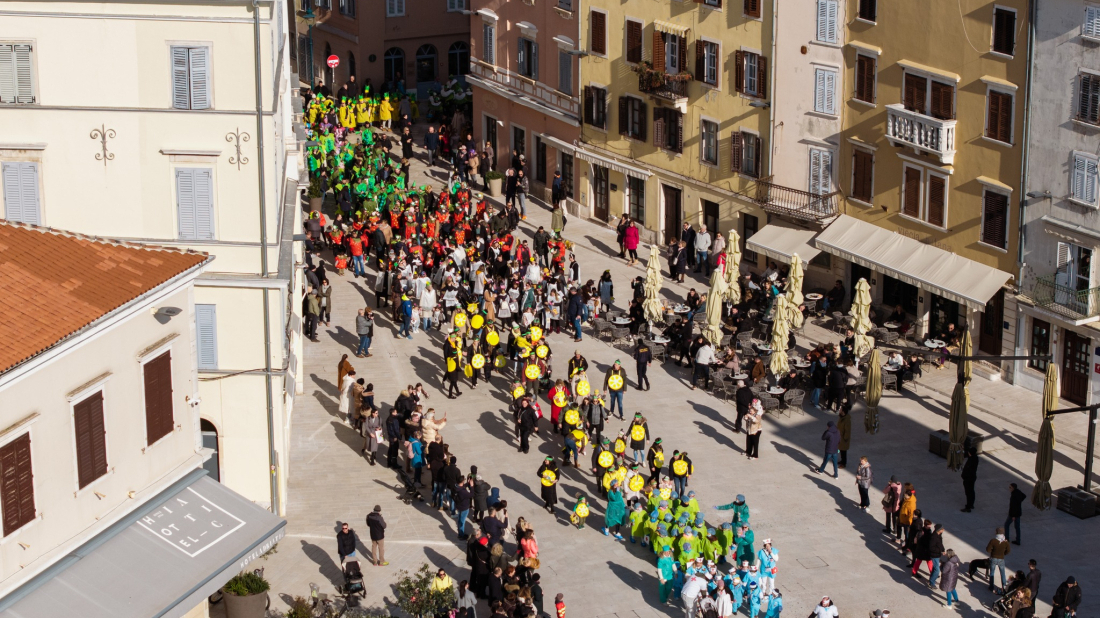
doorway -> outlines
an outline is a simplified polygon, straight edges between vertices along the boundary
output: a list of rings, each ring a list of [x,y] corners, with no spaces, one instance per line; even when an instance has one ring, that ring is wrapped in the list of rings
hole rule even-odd
[[[960,304],[954,301],[932,293],[931,298],[931,312],[930,319],[931,333],[937,336],[942,333],[946,332],[948,324],[955,324],[961,333],[963,324],[960,324]]]
[[[702,200],[703,212],[703,223],[713,238],[715,238],[720,234],[718,221],[719,217],[719,207],[718,203],[706,199]]]
[[[497,133],[498,121],[491,116],[485,115],[483,129],[483,141],[488,142],[494,148],[494,154],[499,158],[500,152],[498,148]],[[497,169],[497,162],[493,160],[490,164],[492,169]]]
[[[682,217],[681,213],[682,209],[682,192],[680,189],[666,185],[662,185],[662,192],[664,200],[664,237],[665,245],[674,239],[679,240]]]
[[[428,44],[424,44],[417,50],[416,61],[416,77],[417,83],[436,82],[437,51],[434,45]]]
[[[201,443],[203,448],[208,448],[213,450],[213,454],[208,460],[203,463],[203,467],[213,480],[220,482],[220,459],[218,447],[218,433],[216,427],[209,421],[205,419],[200,419],[200,423]]]
[[[594,216],[601,221],[607,222],[609,217],[609,203],[610,199],[609,186],[609,169],[595,164],[594,169]]]
[[[1061,397],[1078,405],[1086,405],[1090,371],[1090,339],[1084,337],[1069,329],[1063,329],[1064,341],[1061,387]]]
[[[892,311],[899,304],[908,315],[917,315],[918,309],[919,289],[915,286],[888,275],[883,275],[883,304],[888,311]],[[869,282],[870,271],[867,269]],[[853,272],[856,267],[853,263]]]
[[[512,148],[518,155],[525,155],[526,139],[526,129],[520,126],[512,124]]]
[[[1002,339],[1004,304],[1004,290],[1000,289],[987,303],[982,315],[981,320],[979,346],[979,351],[992,355],[1000,356],[1002,349]]]

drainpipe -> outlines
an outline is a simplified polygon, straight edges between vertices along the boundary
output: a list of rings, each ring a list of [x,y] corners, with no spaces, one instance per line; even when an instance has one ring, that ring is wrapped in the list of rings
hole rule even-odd
[[[776,86],[775,79],[777,60],[776,56],[777,52],[777,40],[778,0],[773,0],[771,60],[769,64],[769,92],[768,96],[769,106],[766,111],[769,115],[769,147],[767,165],[769,176],[773,170],[772,164],[775,146],[774,144],[775,124],[775,96]]]
[[[1035,55],[1034,46],[1036,35],[1037,5],[1039,0],[1029,0],[1029,19],[1026,82],[1022,138],[1023,142],[1021,176],[1019,195],[1019,224],[1017,284],[1018,288],[1023,284],[1024,254],[1024,245],[1026,240],[1025,213],[1027,206],[1027,188],[1029,180],[1030,155],[1029,150],[1031,103],[1034,75],[1033,64]],[[1018,351],[1023,348],[1023,327],[1024,319],[1017,302],[1016,337],[1015,345]],[[1013,383],[1020,370],[1022,361],[1017,360],[1013,362]]]
[[[259,220],[261,255],[261,276],[266,279],[269,275],[266,223],[266,193],[264,147],[263,105],[261,79],[262,75],[260,33],[260,0],[252,0],[254,40],[254,70],[256,113],[257,157],[259,201]],[[275,443],[274,438],[274,417],[272,392],[273,384],[271,373],[270,307],[269,290],[265,286],[262,290],[263,308],[265,387],[270,475],[270,501],[272,514],[279,514]]]

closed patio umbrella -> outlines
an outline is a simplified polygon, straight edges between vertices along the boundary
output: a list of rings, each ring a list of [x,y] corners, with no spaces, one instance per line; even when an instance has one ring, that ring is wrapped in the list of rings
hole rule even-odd
[[[788,357],[786,351],[789,334],[791,309],[789,302],[785,296],[778,296],[776,300],[773,322],[771,342],[772,352],[770,360],[770,369],[775,376],[785,375],[789,370]]]
[[[878,408],[883,392],[882,357],[880,352],[876,347],[872,352],[867,365],[866,386],[866,402],[868,407],[865,418],[865,431],[870,434],[876,434],[879,428]]]
[[[1057,409],[1059,392],[1058,392],[1057,369],[1054,363],[1048,363],[1043,392],[1043,420],[1038,438],[1035,468],[1036,481],[1031,498],[1032,504],[1040,510],[1047,510],[1051,508],[1051,488],[1049,482],[1052,474],[1053,464],[1054,439],[1053,416],[1051,412]]]
[[[738,281],[740,274],[740,266],[742,254],[740,246],[740,238],[736,231],[732,230],[729,233],[729,241],[726,247],[726,258],[724,266],[724,274],[726,286],[725,295],[725,299],[732,304],[736,305],[741,302],[741,297],[740,286]]]
[[[659,250],[656,245],[651,245],[651,248],[644,285],[644,294],[643,307],[645,318],[651,322],[661,321],[663,317],[663,312],[659,297],[659,293],[663,283],[663,278],[661,274]]]
[[[716,269],[711,276],[711,285],[705,306],[706,323],[701,334],[713,345],[717,347],[722,337],[721,324],[723,301],[726,283],[723,274]]]
[[[868,353],[875,345],[874,338],[867,334],[872,327],[869,317],[869,313],[871,301],[869,290],[869,285],[865,279],[861,278],[856,285],[852,306],[849,313],[852,317],[852,324],[854,332],[854,355],[857,359]]]
[[[788,318],[791,329],[796,330],[803,326],[804,317],[798,307],[804,302],[802,290],[804,276],[801,259],[796,252],[792,256],[788,278],[786,296],[789,302],[788,313]]]
[[[949,425],[950,444],[948,452],[948,467],[953,470],[957,470],[963,465],[964,459],[963,445],[968,433],[969,383],[971,379],[971,362],[968,358],[972,353],[972,342],[969,328],[963,334],[959,355],[964,359],[959,361],[958,380],[952,395]]]

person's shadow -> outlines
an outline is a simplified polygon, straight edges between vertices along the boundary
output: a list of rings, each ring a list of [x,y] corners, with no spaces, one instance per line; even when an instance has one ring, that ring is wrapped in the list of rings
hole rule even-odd
[[[341,568],[331,557],[327,552],[318,546],[303,540],[300,541],[302,550],[305,555],[318,566],[317,572],[331,582],[336,583],[342,583],[343,574]]]

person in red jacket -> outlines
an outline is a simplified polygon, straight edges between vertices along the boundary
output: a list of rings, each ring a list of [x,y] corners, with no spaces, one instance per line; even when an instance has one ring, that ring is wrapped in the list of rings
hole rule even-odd
[[[366,271],[364,263],[364,248],[362,239],[353,236],[349,241],[349,252],[352,258],[353,271],[354,277],[366,276]]]

